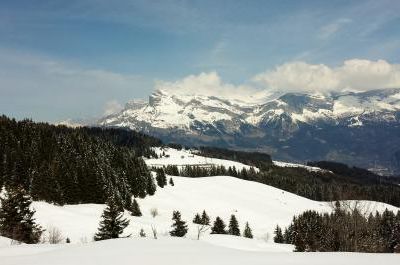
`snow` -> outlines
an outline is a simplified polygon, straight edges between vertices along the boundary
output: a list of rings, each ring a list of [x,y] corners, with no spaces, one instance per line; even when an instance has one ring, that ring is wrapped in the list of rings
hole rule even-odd
[[[12,240],[8,238],[0,236],[0,248],[11,245],[12,244]]]
[[[380,264],[383,260],[386,265],[399,264],[400,256],[395,254],[336,253],[296,253],[241,250],[213,245],[207,242],[177,238],[163,238],[156,240],[145,238],[127,238],[89,243],[84,245],[67,244],[54,246],[45,245],[31,246],[13,246],[0,250],[1,265],[70,265],[79,264],[92,265],[129,264],[168,265],[172,264],[209,265],[215,264],[222,265],[241,265],[245,264],[258,265],[272,264],[276,265],[285,264],[312,265],[316,264],[335,265],[339,264],[368,265]]]
[[[151,167],[161,167],[169,165],[175,165],[179,167],[190,166],[211,166],[209,165],[223,166],[226,168],[230,167],[234,167],[238,170],[246,169],[250,169],[252,167],[238,162],[227,160],[212,158],[205,157],[197,155],[195,150],[179,150],[171,148],[156,147],[152,149],[158,154],[159,158],[145,159],[146,164]],[[165,156],[161,155],[165,152]]]
[[[130,238],[97,242],[92,242],[93,236],[97,229],[105,204],[88,204],[57,206],[44,202],[33,202],[32,206],[36,211],[35,218],[44,228],[53,227],[59,228],[64,237],[69,237],[72,243],[53,245],[46,244],[30,245],[11,245],[11,240],[0,237],[0,263],[4,265],[97,264],[128,263],[136,262],[148,264],[216,264],[220,265],[249,264],[359,264],[375,264],[384,257],[386,264],[398,264],[400,257],[399,255],[341,253],[293,253],[293,245],[272,243],[273,229],[278,224],[282,227],[288,226],[294,216],[312,208],[320,212],[330,212],[332,203],[313,201],[270,186],[227,176],[188,178],[172,176],[175,185],[158,188],[154,196],[149,196],[143,199],[137,199],[143,213],[143,217],[132,217],[126,210],[124,217],[130,219],[130,224],[125,230],[123,236],[131,235]],[[205,209],[213,222],[218,215],[227,223],[231,214],[236,214],[241,230],[248,221],[253,231],[254,239],[224,235],[210,235],[208,230],[197,241],[197,226],[191,222],[195,214]],[[185,238],[170,238],[169,233],[172,222],[171,218],[173,210],[180,210],[183,220],[188,221],[189,231]],[[383,203],[361,201],[360,205],[364,213],[382,211],[386,208],[395,211],[400,209]],[[142,239],[137,235],[142,227],[148,236]],[[157,228],[158,240],[152,239],[152,227]],[[155,208],[159,211],[156,217],[151,216],[150,211]],[[172,150],[168,153],[179,155],[184,151]],[[345,202],[350,208],[357,202]],[[226,164],[233,161],[221,161]]]
[[[190,166],[202,166],[206,167],[211,165],[228,167],[234,167],[238,170],[246,169],[250,169],[252,167],[235,161],[220,159],[212,158],[196,155],[197,151],[195,150],[184,150],[186,149],[178,150],[173,148],[159,147],[154,147],[153,149],[159,157],[159,158],[144,159],[146,163],[149,167],[161,167],[169,165],[175,165],[179,167]],[[317,167],[313,167],[300,164],[278,161],[273,161],[273,164],[280,167],[299,167],[304,168],[310,171],[327,171]],[[253,168],[258,172],[258,168]],[[164,152],[165,156],[162,156]]]
[[[304,97],[326,103],[321,105],[306,104],[299,110],[275,96],[266,98],[261,102],[250,101],[244,102],[234,101],[195,93],[175,95],[162,90],[157,90],[151,96],[148,103],[131,101],[127,104],[124,110],[111,116],[105,117],[99,121],[99,125],[120,126],[140,130],[145,126],[163,129],[177,128],[189,132],[196,131],[194,121],[215,127],[215,122],[224,121],[229,121],[227,128],[232,132],[240,131],[240,124],[249,124],[258,127],[263,121],[283,119],[287,115],[291,117],[293,123],[302,122],[311,124],[323,120],[329,123],[333,121],[339,122],[343,118],[350,118],[361,115],[373,114],[374,119],[380,120],[393,121],[394,113],[400,110],[400,94],[398,90],[388,91],[383,95],[378,91],[371,94],[361,93],[346,93],[337,96],[303,95]],[[362,126],[361,122],[357,124],[348,126]]]
[[[273,161],[273,163],[275,166],[282,167],[295,167],[304,168],[310,171],[315,172],[321,171],[330,172],[330,171],[325,170],[318,167],[307,166],[305,165],[292,163],[279,161]]]
[[[331,203],[313,201],[267,185],[226,176],[193,178],[177,177],[172,177],[176,186],[167,186],[163,188],[158,188],[154,196],[149,196],[143,199],[137,199],[143,213],[143,217],[131,217],[127,211],[124,216],[130,220],[130,224],[125,230],[125,235],[137,236],[142,227],[147,235],[151,235],[151,226],[157,227],[159,237],[168,237],[172,222],[171,218],[173,210],[180,210],[183,220],[187,221],[189,226],[188,239],[197,239],[197,226],[191,223],[195,214],[204,210],[208,213],[212,221],[219,215],[227,224],[231,214],[235,214],[239,222],[241,231],[248,221],[255,237],[252,248],[258,248],[268,249],[272,239],[274,227],[278,224],[282,227],[287,226],[291,221],[293,216],[301,213],[306,210],[312,209],[322,212],[331,211]],[[60,229],[64,237],[69,237],[73,243],[87,242],[92,240],[93,236],[97,229],[104,206],[100,204],[86,204],[58,206],[43,202],[34,202],[32,207],[36,209],[35,219],[45,228],[52,226]],[[371,202],[361,202],[365,211],[382,211],[386,208],[397,212],[398,208],[381,203]],[[154,219],[149,212],[153,207],[157,209],[159,214]],[[217,244],[229,246],[231,244],[220,239]],[[210,241],[207,237],[208,232],[200,239]]]

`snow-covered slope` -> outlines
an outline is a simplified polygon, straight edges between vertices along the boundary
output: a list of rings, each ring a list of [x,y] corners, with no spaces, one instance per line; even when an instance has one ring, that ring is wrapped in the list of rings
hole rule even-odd
[[[197,155],[195,150],[184,150],[186,149],[179,150],[172,148],[161,148],[157,147],[152,149],[158,154],[159,158],[155,158],[149,159],[144,158],[147,165],[153,167],[161,167],[169,165],[175,165],[179,167],[190,166],[204,166],[211,165],[220,166],[224,166],[225,168],[234,167],[238,170],[246,169],[250,169],[251,167],[247,165],[238,162],[227,160],[205,157]]]
[[[143,215],[142,217],[131,217],[127,211],[124,215],[132,222],[125,231],[126,235],[132,234],[136,238],[141,228],[145,230],[146,234],[151,235],[151,225],[155,226],[160,236],[168,236],[172,222],[171,217],[174,210],[181,211],[183,219],[189,222],[189,229],[188,238],[196,238],[196,226],[190,223],[196,213],[206,210],[213,221],[218,215],[228,223],[231,213],[236,215],[242,230],[245,222],[249,222],[255,237],[262,243],[267,237],[271,240],[274,227],[278,224],[284,226],[289,224],[293,216],[309,209],[313,209],[323,212],[332,210],[329,203],[313,201],[275,188],[267,185],[226,176],[217,177],[194,178],[174,177],[175,186],[168,186],[158,189],[155,195],[142,199],[138,199]],[[36,215],[37,221],[45,228],[53,226],[58,227],[65,237],[69,237],[73,242],[90,241],[97,229],[101,214],[105,206],[96,204],[89,204],[57,206],[43,202],[34,202],[33,207],[37,210]],[[364,202],[365,210],[373,211],[377,210],[381,211],[387,208],[397,211],[397,208],[382,203]],[[155,207],[158,211],[159,215],[153,218],[149,212]]]
[[[285,264],[312,265],[322,264],[331,265],[345,264],[360,265],[371,265],[380,264],[383,260],[386,265],[400,264],[400,256],[395,254],[336,253],[280,253],[240,250],[212,245],[205,242],[176,238],[161,239],[157,240],[137,238],[133,239],[127,239],[109,240],[91,243],[84,245],[59,245],[55,247],[47,245],[31,246],[16,246],[0,249],[0,260],[2,265],[73,265],[77,264],[94,265],[125,264],[167,265],[205,265],[241,265],[245,264],[256,265],[272,264],[277,265]],[[239,245],[245,245],[242,240]]]
[[[238,170],[242,170],[244,168],[248,170],[251,166],[241,163],[229,160],[219,159],[206,157],[198,155],[196,150],[186,149],[178,150],[173,148],[165,147],[156,147],[152,149],[158,154],[158,158],[144,159],[147,165],[151,167],[161,167],[169,165],[175,165],[179,167],[190,166],[207,166],[211,165],[218,166],[224,166],[225,168],[234,167]],[[280,167],[297,167],[304,168],[310,171],[327,171],[317,167],[308,166],[301,164],[292,163],[279,161],[273,161],[273,165]],[[253,168],[257,171],[259,169]]]

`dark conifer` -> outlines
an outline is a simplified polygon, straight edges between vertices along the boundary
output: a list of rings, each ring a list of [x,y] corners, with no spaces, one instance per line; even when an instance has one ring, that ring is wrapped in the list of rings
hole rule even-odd
[[[204,209],[201,217],[201,221],[203,225],[210,225],[210,218],[207,214],[205,210]]]
[[[29,209],[32,201],[29,195],[21,188],[15,188],[7,191],[4,196],[0,198],[0,235],[13,239],[17,241],[27,243],[27,244],[38,243],[40,240],[41,235],[43,231],[41,227],[36,223],[33,217],[36,211]]]
[[[139,235],[141,237],[146,237],[146,234],[143,228],[141,228]]]
[[[151,196],[155,194],[156,190],[156,185],[155,185],[153,177],[150,177],[147,182],[147,188],[146,186],[147,193]]]
[[[277,225],[274,232],[275,236],[274,237],[274,242],[277,243],[284,243],[284,239],[282,231],[282,229]]]
[[[246,222],[245,228],[243,233],[243,237],[249,238],[253,238],[252,230],[251,229],[248,222]]]
[[[226,225],[220,217],[216,217],[216,221],[215,219],[212,229],[211,227],[211,234],[227,234],[227,232],[225,230]]]
[[[194,216],[193,223],[196,224],[202,224],[202,220],[199,213],[196,213],[195,218]]]
[[[236,215],[231,215],[230,221],[229,222],[229,226],[228,233],[231,235],[240,236],[240,231],[238,222],[235,216]]]
[[[138,217],[142,216],[142,215],[139,204],[138,203],[135,198],[132,202],[131,206],[130,207],[130,211],[132,216],[136,216]]]
[[[174,222],[172,226],[174,230],[170,231],[170,235],[176,237],[181,237],[185,236],[188,230],[186,223],[186,222],[181,220],[181,215],[179,211],[175,211],[174,210],[172,219]]]
[[[169,182],[170,185],[173,186],[174,186],[174,182],[172,178],[173,177],[170,177]]]
[[[156,173],[156,177],[157,185],[162,188],[166,185],[167,185],[167,179],[165,174],[164,169],[160,168],[158,169],[157,169]]]
[[[117,238],[122,234],[124,230],[129,224],[129,220],[124,219],[122,213],[119,208],[116,204],[113,199],[108,201],[107,206],[102,215],[102,219],[98,231],[95,235],[94,240],[96,241]]]

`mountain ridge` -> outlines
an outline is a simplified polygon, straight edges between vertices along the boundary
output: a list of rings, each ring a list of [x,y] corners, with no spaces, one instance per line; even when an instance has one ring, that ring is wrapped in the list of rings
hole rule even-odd
[[[391,89],[379,89],[361,92],[332,93],[328,95],[295,93],[286,93],[262,103],[231,101],[225,98],[198,94],[190,95],[175,95],[169,91],[157,90],[150,96],[148,101],[130,100],[122,111],[102,118],[96,122],[96,126],[115,127],[125,127],[153,135],[167,142],[174,142],[190,145],[211,145],[220,147],[268,152],[278,159],[297,162],[316,160],[333,160],[363,167],[394,173],[400,171],[400,148],[394,148],[400,144],[400,87]]]

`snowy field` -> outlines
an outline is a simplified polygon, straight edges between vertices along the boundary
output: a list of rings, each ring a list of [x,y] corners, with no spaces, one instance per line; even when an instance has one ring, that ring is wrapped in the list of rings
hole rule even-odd
[[[143,217],[132,217],[125,211],[125,217],[129,219],[131,223],[125,230],[125,235],[131,234],[136,238],[142,227],[149,237],[151,233],[151,226],[156,227],[160,237],[168,237],[172,222],[171,218],[173,210],[179,210],[182,214],[182,218],[189,223],[188,238],[193,239],[197,237],[196,226],[191,223],[195,213],[206,210],[212,221],[219,215],[227,224],[231,214],[235,214],[242,230],[247,220],[252,228],[255,240],[259,241],[257,248],[268,248],[272,240],[273,230],[276,225],[285,226],[289,224],[293,216],[309,209],[313,209],[322,212],[331,211],[330,203],[313,201],[267,185],[226,176],[195,178],[173,177],[176,186],[167,186],[163,188],[158,188],[154,196],[149,196],[143,199],[137,199],[143,213]],[[36,215],[37,220],[44,228],[55,227],[59,228],[64,236],[70,238],[72,242],[87,242],[91,240],[98,227],[99,220],[105,206],[100,204],[89,204],[58,206],[43,202],[34,202],[33,206],[37,211]],[[366,211],[383,211],[386,207],[397,211],[397,208],[382,203],[368,202],[363,202]],[[154,219],[150,213],[150,209],[158,209],[158,215]],[[230,243],[221,241],[217,243],[222,245]],[[211,240],[204,236],[204,240]]]
[[[226,168],[230,167],[234,167],[240,170],[244,168],[249,170],[250,166],[238,162],[227,160],[205,157],[197,155],[195,150],[184,150],[186,149],[179,150],[171,148],[162,148],[156,147],[152,149],[158,154],[159,158],[145,159],[145,161],[148,166],[161,167],[169,165],[175,165],[181,167],[188,165],[195,166],[214,165],[219,166],[223,166]],[[304,168],[310,171],[327,171],[317,167],[313,167],[300,164],[291,163],[279,161],[273,161],[273,165],[280,167],[299,167]],[[256,167],[255,170],[259,170]],[[165,156],[161,155],[165,154]]]
[[[263,265],[267,264],[278,265],[288,265],[292,264],[307,265],[343,265],[347,264],[356,265],[373,265],[380,264],[391,265],[400,264],[400,255],[392,254],[333,253],[292,253],[241,250],[212,245],[206,242],[179,238],[164,238],[157,240],[146,238],[129,238],[88,243],[84,245],[77,244],[51,245],[21,245],[4,248],[0,248],[0,265],[73,265],[77,264],[94,265],[125,264],[168,265],[172,264],[199,265]]]
[[[155,159],[145,159],[145,161],[148,166],[161,167],[169,165],[175,165],[179,167],[187,166],[188,165],[193,166],[212,165],[228,167],[234,167],[238,170],[246,169],[250,169],[251,167],[247,165],[238,162],[227,160],[212,158],[205,157],[201,156],[195,154],[195,151],[191,150],[184,150],[186,149],[179,150],[171,148],[162,148],[156,147],[152,149],[158,154],[159,158]],[[165,156],[161,156],[164,152]]]
[[[400,264],[400,256],[387,254],[323,253],[293,253],[293,246],[273,243],[272,240],[274,227],[278,224],[282,227],[288,226],[294,216],[306,210],[312,209],[322,212],[332,211],[332,203],[313,201],[267,185],[227,176],[196,178],[173,177],[175,186],[157,187],[156,195],[137,200],[144,216],[132,218],[127,211],[124,215],[130,220],[130,225],[125,229],[124,236],[130,235],[130,238],[97,242],[92,242],[93,236],[97,230],[102,212],[106,206],[99,204],[88,204],[57,206],[43,202],[34,202],[33,206],[37,211],[35,215],[37,222],[47,229],[53,227],[59,228],[64,238],[69,237],[72,243],[55,245],[44,244],[34,245],[11,245],[11,240],[0,237],[0,265],[15,265],[92,264],[133,263],[138,262],[148,264],[265,264],[376,264],[383,260],[387,264]],[[209,230],[197,241],[197,226],[191,223],[194,215],[203,211],[207,212],[213,222],[218,215],[228,224],[230,215],[235,213],[242,231],[247,221],[253,231],[254,239],[224,235],[209,235]],[[203,163],[206,158],[194,155],[187,151],[168,149],[165,153],[170,156],[157,159],[150,159],[145,162],[149,165],[188,164]],[[182,219],[188,223],[189,231],[185,238],[170,238],[169,233],[172,222],[171,218],[173,210],[179,210],[182,214]],[[398,208],[382,203],[362,201],[363,212],[382,211],[386,208],[397,212]],[[209,163],[240,168],[249,166],[237,162],[207,158]],[[144,229],[147,237],[142,239],[138,236],[140,229]],[[152,227],[157,230],[158,240],[152,239]],[[150,213],[152,209],[157,209],[158,215],[154,217]],[[159,148],[156,152],[163,153]],[[346,202],[350,205],[354,202]]]

